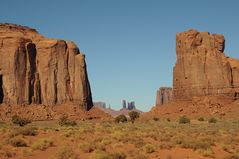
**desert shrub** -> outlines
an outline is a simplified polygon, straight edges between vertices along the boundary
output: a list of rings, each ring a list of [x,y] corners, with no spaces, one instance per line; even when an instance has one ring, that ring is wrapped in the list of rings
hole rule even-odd
[[[36,136],[38,133],[36,128],[32,127],[26,127],[28,128],[23,128],[20,132],[22,135],[27,136]]]
[[[203,117],[199,117],[198,120],[199,121],[204,121],[205,119]]]
[[[114,152],[110,154],[110,159],[126,159],[126,154],[125,154],[122,152]]]
[[[96,146],[95,148],[94,144],[90,143],[85,143],[83,144],[82,144],[79,146],[81,150],[85,153],[89,153],[95,150]]]
[[[0,157],[4,157],[2,158],[5,159],[11,158],[16,156],[16,153],[11,151],[12,150],[6,150],[1,152],[0,153]]]
[[[76,126],[77,124],[74,120],[70,120],[67,115],[63,114],[65,115],[62,115],[59,119],[58,124],[61,126]]]
[[[33,150],[42,150],[42,151],[47,149],[49,147],[53,146],[53,142],[52,139],[48,138],[44,138],[40,139],[33,143],[31,147],[32,147]]]
[[[144,140],[141,138],[139,138],[135,140],[131,140],[130,143],[135,144],[133,145],[137,148],[140,148],[144,146],[145,144]]]
[[[78,155],[73,151],[71,147],[67,146],[63,146],[65,147],[61,147],[57,152],[57,158],[60,159],[79,159]]]
[[[118,123],[122,123],[127,122],[127,120],[126,116],[122,114],[123,115],[120,115],[115,118],[115,122]]]
[[[19,128],[12,130],[12,131],[9,135],[9,137],[12,137],[20,135],[27,136],[34,136],[38,134],[37,130],[35,129],[37,128],[29,127],[25,127],[23,128]]]
[[[207,157],[214,158],[214,153],[212,149],[210,148],[208,149],[201,149],[198,151],[203,157]]]
[[[5,124],[4,120],[3,122],[1,118],[0,120],[0,124],[1,126]]]
[[[133,123],[138,117],[139,119],[140,114],[139,113],[135,111],[130,111],[132,112],[128,112],[130,113],[128,114],[130,118],[130,119],[132,122]]]
[[[22,154],[24,157],[28,157],[33,155],[32,150],[27,148],[25,148],[22,150]]]
[[[179,119],[179,123],[181,124],[185,124],[190,123],[190,119],[186,116],[181,116]]]
[[[228,144],[230,145],[223,143],[225,144],[221,144],[223,145],[221,146],[223,150],[229,153],[232,153],[231,149],[232,150],[233,149],[231,144]]]
[[[170,122],[172,120],[169,118],[167,118],[167,121]]]
[[[90,159],[111,159],[109,154],[107,152],[98,150],[96,151],[95,151],[90,155]]]
[[[155,147],[151,144],[146,144],[143,149],[145,149],[143,150],[147,153],[151,153],[155,152]]]
[[[169,143],[163,143],[159,145],[160,149],[171,149],[172,147],[173,146]]]
[[[200,141],[199,139],[199,141],[191,139],[186,139],[188,140],[183,140],[181,144],[181,147],[185,148],[189,148],[195,150],[205,150],[210,149],[210,142],[204,141]]]
[[[9,144],[15,147],[26,147],[27,145],[27,143],[22,139],[18,137],[15,137],[8,140],[8,142]]]
[[[153,117],[154,122],[155,121],[159,121],[159,118],[157,117]]]
[[[15,116],[12,116],[12,122],[17,125],[22,126],[24,126],[32,122],[28,119],[24,118],[23,118],[17,115],[13,115]]]
[[[232,155],[227,156],[223,159],[239,159],[239,155],[237,155],[234,154]]]
[[[148,159],[148,157],[142,154],[138,154],[140,155],[135,155],[137,156],[133,159]]]
[[[96,149],[103,151],[106,151],[106,147],[108,147],[102,144],[103,143],[98,143],[97,145],[96,143],[96,147],[95,145]]]
[[[216,123],[218,121],[216,119],[212,117],[212,119],[211,117],[208,121],[208,123]]]

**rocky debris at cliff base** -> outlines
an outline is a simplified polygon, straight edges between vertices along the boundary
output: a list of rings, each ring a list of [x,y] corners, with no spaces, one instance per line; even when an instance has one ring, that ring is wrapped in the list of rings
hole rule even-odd
[[[0,105],[0,119],[4,121],[11,121],[12,116],[16,115],[29,119],[33,121],[48,120],[56,120],[60,118],[63,114],[65,114],[70,118],[76,120],[96,119],[105,120],[111,119],[111,116],[99,109],[94,107],[87,111],[86,111],[80,108],[82,107],[78,107],[71,103],[67,103],[69,104],[64,104],[52,106],[38,105],[21,105],[23,106],[15,105],[8,105],[4,104]]]
[[[213,116],[222,119],[239,119],[238,113],[239,111],[239,100],[234,100],[230,98],[226,98],[218,96],[207,96],[205,97],[199,97],[195,98],[192,100],[174,100],[162,107],[153,107],[147,116],[153,116],[155,115],[162,118],[177,118],[180,116],[185,115],[191,118],[195,118],[196,119],[200,117],[209,117]]]

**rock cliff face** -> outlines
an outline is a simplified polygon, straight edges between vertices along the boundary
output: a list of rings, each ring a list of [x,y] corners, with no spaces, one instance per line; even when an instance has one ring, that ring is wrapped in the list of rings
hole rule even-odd
[[[176,37],[176,43],[177,61],[174,67],[173,91],[174,99],[190,99],[195,96],[219,95],[233,97],[238,97],[239,93],[239,62],[238,60],[226,57],[224,53],[225,41],[223,35],[215,34],[210,34],[207,32],[199,32],[195,30],[189,30],[185,32],[178,33]]]
[[[168,87],[159,87],[161,88],[157,91],[156,98],[156,106],[160,106],[166,104],[168,104],[173,98],[173,93],[172,88]]]
[[[88,80],[85,60],[85,56],[81,54],[77,46],[73,42],[69,42],[62,40],[46,38],[38,33],[35,29],[12,24],[0,24],[0,103],[13,104],[36,104],[51,105],[62,104],[68,102],[72,102],[86,110],[88,110],[93,106],[89,81]]]

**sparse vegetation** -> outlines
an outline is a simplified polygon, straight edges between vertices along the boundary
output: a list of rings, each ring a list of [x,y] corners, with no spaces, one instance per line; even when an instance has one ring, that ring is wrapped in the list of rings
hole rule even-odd
[[[61,126],[76,126],[77,124],[75,121],[68,118],[68,115],[64,114],[59,118],[58,124]]]
[[[208,121],[208,123],[216,123],[217,121],[217,119],[216,119],[212,117],[212,119],[211,117]]]
[[[64,146],[60,148],[57,152],[57,158],[60,159],[79,159],[78,155],[75,153],[71,147],[67,145],[68,146]]]
[[[211,148],[207,148],[209,149],[200,149],[199,152],[202,156],[206,157],[210,157],[213,158],[214,157],[214,153]]]
[[[134,122],[138,117],[139,119],[140,114],[139,113],[135,111],[131,111],[130,113],[129,111],[129,116],[132,123],[134,123]]]
[[[114,152],[110,154],[110,159],[126,159],[126,154],[122,152]]]
[[[154,122],[155,121],[159,121],[159,118],[157,117],[153,117]]]
[[[122,114],[123,115],[120,115],[115,118],[115,122],[118,123],[122,123],[127,122],[127,120],[126,116]]]
[[[236,154],[237,155],[233,154],[228,156],[227,156],[223,159],[239,159],[239,153],[238,155]]]
[[[111,159],[109,154],[107,152],[98,150],[96,151],[95,151],[90,155],[90,159]]]
[[[31,123],[31,121],[25,118],[23,118],[17,115],[13,115],[15,116],[12,116],[12,122],[17,125],[21,126],[21,127],[26,125],[30,123]]]
[[[194,121],[190,124],[180,124],[172,118],[170,123],[165,118],[156,123],[152,120],[141,122],[119,124],[112,121],[103,122],[89,121],[79,121],[80,126],[74,127],[63,127],[59,126],[57,121],[52,121],[53,125],[43,124],[36,128],[34,125],[35,121],[30,126],[20,127],[13,125],[4,125],[4,127],[0,127],[0,158],[3,158],[9,154],[4,152],[13,152],[8,155],[18,156],[19,154],[28,156],[42,153],[39,151],[52,152],[47,150],[52,146],[58,149],[56,153],[58,159],[70,158],[75,159],[80,158],[93,159],[97,158],[116,159],[133,158],[131,159],[163,158],[167,158],[167,156],[160,156],[160,151],[165,150],[174,152],[175,148],[182,149],[186,149],[185,152],[195,153],[194,155],[210,157],[215,157],[217,152],[213,152],[215,146],[229,155],[224,159],[234,159],[237,155],[239,151],[238,143],[239,141],[238,135],[239,127],[239,122],[225,121],[217,122],[214,124],[194,122]],[[12,149],[6,150],[6,147],[10,147]],[[60,148],[59,145],[66,145]],[[53,146],[53,140],[55,144]],[[15,149],[12,148],[14,145]]]
[[[204,121],[206,120],[202,117],[200,117],[199,116],[198,121]]]
[[[19,137],[15,137],[10,139],[9,139],[8,143],[14,147],[26,147],[27,145],[27,143],[25,142],[26,141]]]
[[[37,132],[36,128],[32,127],[26,127],[22,128],[19,128],[13,129],[9,135],[10,137],[19,136],[17,135],[29,136],[33,136],[37,135],[38,132]]]
[[[93,143],[83,143],[85,144],[81,144],[80,147],[81,150],[86,153],[89,153],[95,150],[96,147],[95,146]]]
[[[179,119],[179,123],[181,124],[185,124],[190,123],[190,119],[186,116],[181,116]]]
[[[147,153],[151,153],[155,152],[155,147],[151,144],[146,144],[144,147],[144,151]]]
[[[42,150],[42,151],[47,149],[49,147],[53,146],[53,142],[52,139],[48,138],[44,138],[40,139],[33,143],[31,147],[32,147],[33,150]]]

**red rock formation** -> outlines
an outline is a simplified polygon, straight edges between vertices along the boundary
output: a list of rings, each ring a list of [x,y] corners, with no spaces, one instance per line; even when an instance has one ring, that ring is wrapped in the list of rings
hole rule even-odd
[[[163,104],[168,104],[173,98],[173,93],[172,88],[168,87],[159,87],[161,88],[157,91],[156,100],[156,106],[165,105]]]
[[[174,99],[190,99],[195,96],[220,95],[232,97],[238,96],[239,88],[239,60],[229,58],[225,56],[224,51],[224,45],[225,41],[223,35],[215,34],[210,34],[207,32],[199,32],[195,30],[188,30],[188,31],[177,34],[176,39],[176,43],[177,61],[174,67],[174,72],[173,89]]]
[[[49,39],[39,34],[36,30],[26,27],[10,24],[0,24],[0,103],[13,104],[38,104],[49,105],[62,104],[66,102],[73,102],[88,111],[93,106],[90,87],[87,75],[85,60],[85,56],[81,54],[77,46],[72,42],[67,42],[63,40],[53,39]]]

